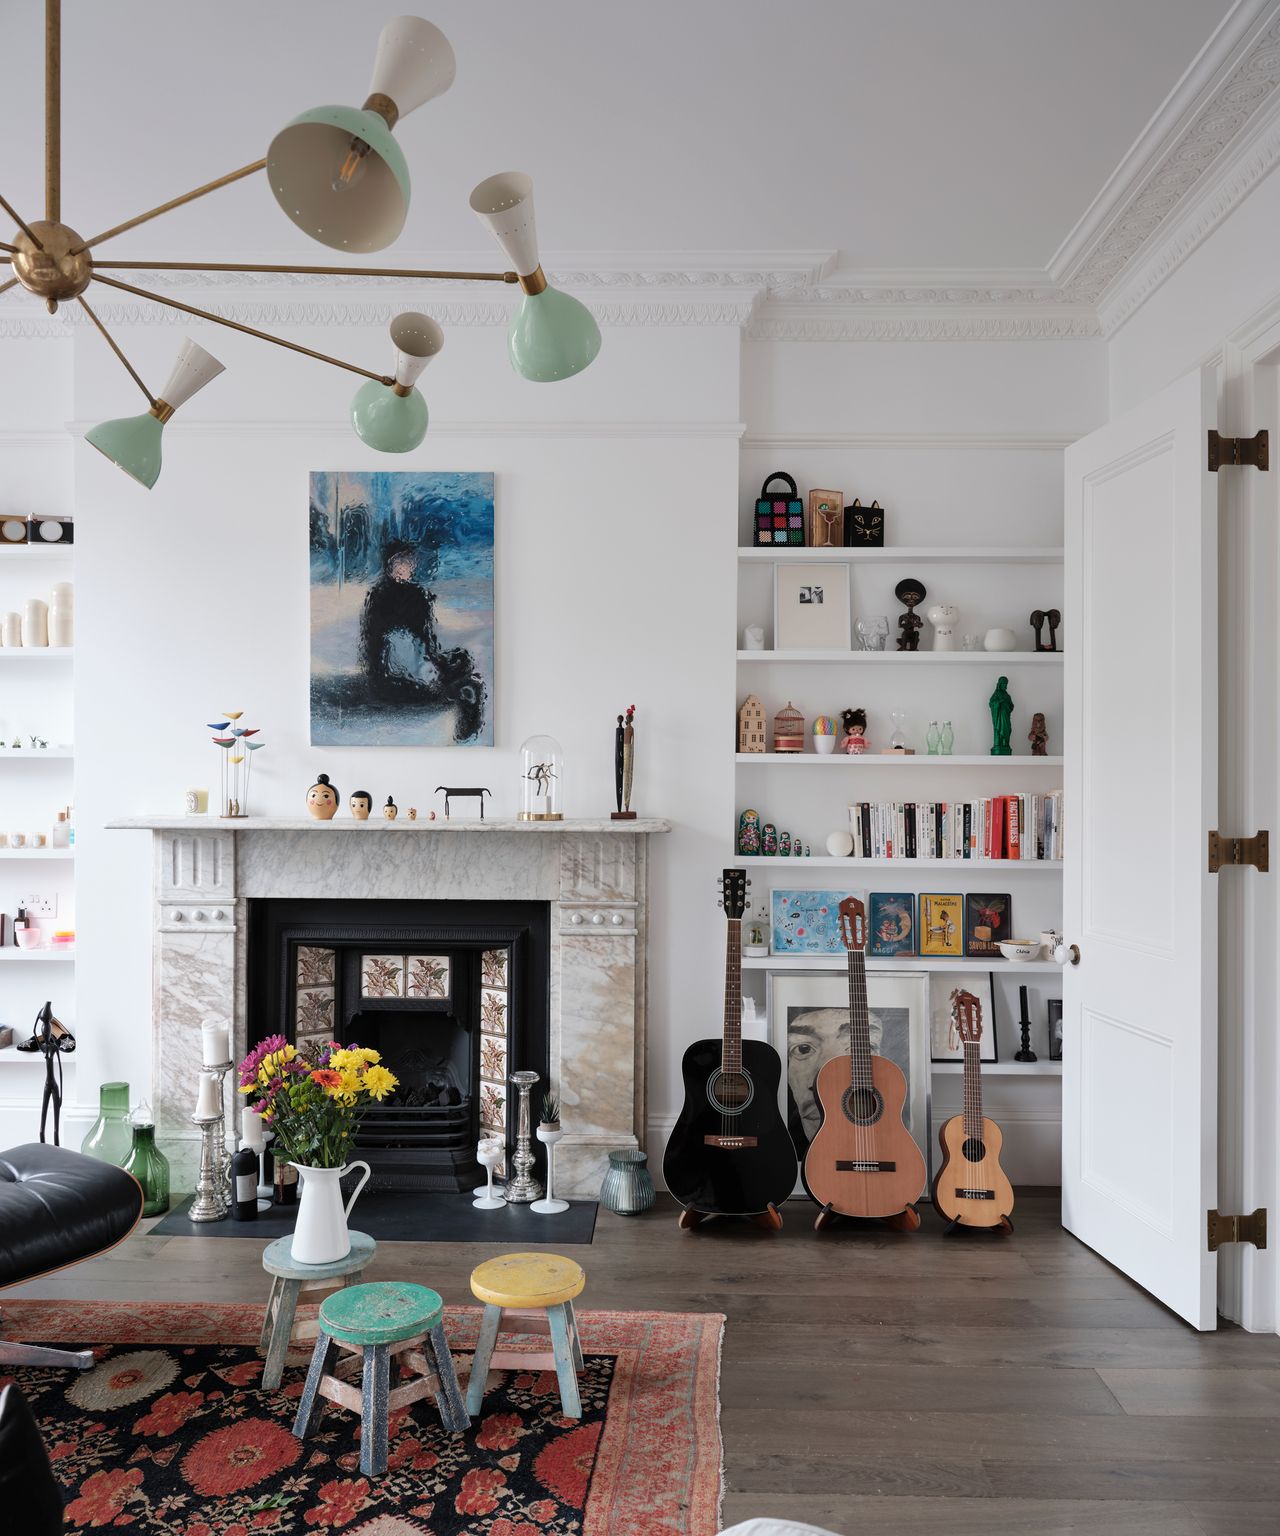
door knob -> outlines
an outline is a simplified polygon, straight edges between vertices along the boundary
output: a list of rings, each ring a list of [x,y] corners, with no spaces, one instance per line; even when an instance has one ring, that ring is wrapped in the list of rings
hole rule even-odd
[[[1081,957],[1079,947],[1074,944],[1059,943],[1053,953],[1053,960],[1060,965],[1079,965]]]

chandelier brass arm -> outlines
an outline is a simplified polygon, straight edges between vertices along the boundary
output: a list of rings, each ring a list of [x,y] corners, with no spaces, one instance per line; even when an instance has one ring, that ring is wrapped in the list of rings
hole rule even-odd
[[[61,103],[61,0],[45,0],[45,219],[52,224],[60,221]]]
[[[136,296],[280,346],[388,386],[394,386],[394,377],[373,372],[357,365],[306,347],[217,314],[112,278],[105,277],[95,270],[92,281],[127,292]]]
[[[125,261],[94,261],[95,270],[127,270],[222,272],[245,273],[277,273],[295,275],[333,275],[469,281],[490,281],[514,284],[521,280],[515,271],[494,272],[454,271],[433,269],[379,268],[317,265],[192,262],[178,262],[129,260]]]
[[[264,158],[233,171],[106,230],[88,240],[81,241],[69,254],[78,255],[105,241],[187,203],[233,183],[264,168],[267,163]]]
[[[157,402],[144,382],[110,334],[100,318],[80,294],[77,301],[146,398],[150,407],[155,407]]]
[[[11,219],[38,250],[44,250],[41,242],[28,225],[17,213],[4,197],[0,195],[0,206]]]
[[[0,294],[2,294],[17,284],[19,280],[17,278],[13,278],[0,285]]]

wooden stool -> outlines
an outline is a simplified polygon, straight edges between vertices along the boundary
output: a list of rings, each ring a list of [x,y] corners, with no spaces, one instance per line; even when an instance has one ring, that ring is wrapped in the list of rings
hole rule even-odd
[[[361,1472],[368,1476],[381,1475],[387,1467],[389,1414],[431,1393],[446,1429],[457,1433],[470,1424],[442,1324],[443,1304],[437,1292],[408,1282],[355,1285],[331,1295],[320,1305],[319,1332],[293,1430],[295,1437],[305,1439],[325,1398],[361,1415]],[[415,1379],[390,1388],[392,1358],[400,1358],[418,1374]],[[338,1349],[346,1351],[348,1357],[329,1370]],[[353,1383],[357,1373],[362,1379],[359,1389]]]
[[[286,1356],[291,1340],[313,1339],[318,1332],[318,1322],[308,1321],[295,1325],[295,1315],[300,1293],[303,1289],[322,1286],[332,1288],[335,1284],[354,1285],[375,1255],[376,1241],[364,1233],[352,1231],[349,1235],[352,1248],[346,1257],[328,1264],[298,1264],[292,1259],[292,1235],[277,1239],[266,1247],[262,1260],[264,1270],[273,1277],[262,1328],[259,1348],[267,1354],[261,1384],[264,1389],[274,1390],[280,1386]]]
[[[489,1369],[555,1369],[558,1378],[563,1415],[579,1419],[582,1413],[577,1374],[584,1364],[572,1301],[585,1287],[585,1271],[572,1259],[544,1253],[516,1253],[486,1261],[471,1273],[471,1288],[477,1299],[485,1303],[467,1393],[467,1409],[472,1416],[480,1414]],[[500,1332],[550,1334],[552,1352],[534,1353],[494,1350]]]

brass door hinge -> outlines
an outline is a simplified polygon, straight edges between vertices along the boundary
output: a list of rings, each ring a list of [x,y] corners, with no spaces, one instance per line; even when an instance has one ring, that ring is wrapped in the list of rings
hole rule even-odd
[[[1221,467],[1246,465],[1255,467],[1262,471],[1269,471],[1269,435],[1267,430],[1260,430],[1251,438],[1234,438],[1222,436],[1213,428],[1208,433],[1208,445],[1207,466],[1210,472],[1217,472]]]
[[[1250,1243],[1259,1249],[1267,1248],[1267,1213],[1265,1208],[1259,1208],[1249,1215],[1221,1215],[1215,1208],[1207,1211],[1207,1242],[1209,1252],[1215,1252],[1224,1243]]]
[[[1269,831],[1261,830],[1251,837],[1243,838],[1224,837],[1216,830],[1208,833],[1208,872],[1217,874],[1223,866],[1240,866],[1251,865],[1262,872],[1269,872]]]

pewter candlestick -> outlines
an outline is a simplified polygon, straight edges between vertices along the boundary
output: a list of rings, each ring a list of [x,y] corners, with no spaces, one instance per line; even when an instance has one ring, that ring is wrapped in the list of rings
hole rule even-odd
[[[233,1061],[203,1067],[202,1071],[216,1082],[217,1113],[204,1115],[197,1113],[191,1117],[201,1132],[201,1152],[196,1197],[187,1218],[196,1224],[224,1219],[229,1212],[231,1192],[229,1158],[226,1150],[224,1085],[226,1074],[233,1068]]]
[[[519,1071],[511,1074],[509,1081],[518,1089],[519,1094],[516,1149],[513,1159],[514,1176],[506,1185],[505,1196],[508,1203],[530,1203],[542,1197],[543,1191],[541,1184],[530,1175],[535,1162],[531,1148],[530,1089],[540,1081],[540,1074],[530,1071]]]

